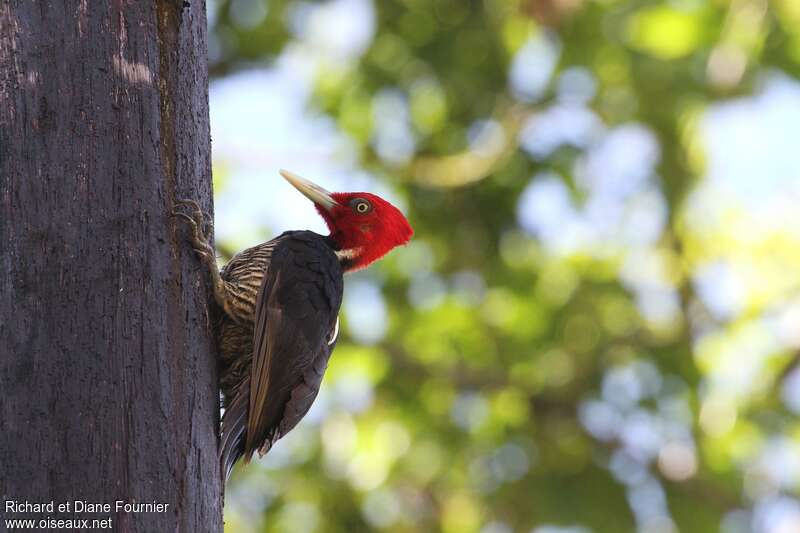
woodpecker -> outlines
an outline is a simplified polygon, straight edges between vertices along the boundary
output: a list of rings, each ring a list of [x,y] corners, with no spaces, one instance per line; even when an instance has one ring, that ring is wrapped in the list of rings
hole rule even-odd
[[[216,254],[206,235],[206,227],[211,228],[198,204],[191,200],[178,200],[173,214],[188,222],[192,247],[210,273],[214,297],[222,312],[215,331],[220,355],[218,363],[224,411],[221,423],[220,466],[227,479],[239,457],[248,462],[257,450],[262,457],[274,443],[293,429],[309,410],[318,393],[328,361],[336,343],[339,327],[338,315],[343,293],[343,274],[365,268],[411,238],[413,231],[405,217],[396,207],[376,195],[364,192],[334,194],[291,172],[280,170],[282,177],[313,203],[331,233],[325,236],[309,231],[288,231],[269,241],[238,252],[220,272],[216,264]],[[189,209],[191,216],[179,211],[181,207]]]

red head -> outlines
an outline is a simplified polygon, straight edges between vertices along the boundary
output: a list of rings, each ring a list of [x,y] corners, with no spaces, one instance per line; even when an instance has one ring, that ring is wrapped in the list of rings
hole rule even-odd
[[[281,170],[281,175],[303,194],[314,202],[317,210],[326,222],[340,258],[345,259],[346,271],[354,271],[365,267],[382,257],[395,247],[406,244],[413,234],[413,230],[404,216],[396,207],[376,195],[368,193],[331,193],[312,183],[290,172]]]

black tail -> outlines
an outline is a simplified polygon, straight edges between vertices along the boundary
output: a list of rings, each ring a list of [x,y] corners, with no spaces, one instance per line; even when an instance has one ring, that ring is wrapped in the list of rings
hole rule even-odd
[[[221,471],[225,474],[225,478],[227,482],[236,461],[244,455],[249,394],[249,383],[245,382],[241,386],[234,398],[226,407],[221,422],[221,430],[222,436],[219,459]]]

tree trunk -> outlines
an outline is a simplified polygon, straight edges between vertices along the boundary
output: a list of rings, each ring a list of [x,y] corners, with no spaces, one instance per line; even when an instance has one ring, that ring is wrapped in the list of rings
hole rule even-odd
[[[222,486],[217,462],[218,392],[206,286],[200,265],[187,243],[185,227],[169,215],[175,198],[195,198],[210,212],[211,198],[205,7],[203,0],[45,2],[41,0],[0,0],[0,520],[31,517],[40,530],[58,527],[42,520],[75,519],[110,519],[93,525],[121,532],[221,531]],[[139,512],[119,507],[116,502],[165,504],[161,511]],[[18,508],[6,501],[53,504],[53,509]],[[111,505],[88,513],[76,501]]]

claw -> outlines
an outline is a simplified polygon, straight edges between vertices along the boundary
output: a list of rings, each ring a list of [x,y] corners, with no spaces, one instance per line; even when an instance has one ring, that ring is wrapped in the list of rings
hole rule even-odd
[[[188,205],[194,208],[191,216],[176,210],[171,211],[171,216],[183,218],[189,224],[191,231],[191,241],[194,251],[204,258],[215,257],[213,249],[209,243],[204,230],[206,223],[204,215],[197,203],[191,200],[177,200],[176,205]]]
[[[174,211],[170,214],[175,217],[180,217],[186,220],[194,230],[197,228],[197,224],[195,220],[191,217],[183,213],[182,213]]]
[[[191,214],[195,224],[202,229],[202,233],[204,234],[213,232],[213,222],[209,219],[207,221],[205,214],[196,200],[186,199],[178,199],[174,202],[176,206],[188,206],[192,212]],[[174,215],[178,211],[173,211]]]
[[[171,215],[175,217],[180,217],[185,219],[191,224],[189,225],[195,226],[196,222],[193,217],[191,217],[184,213],[182,213],[178,211],[172,211]]]
[[[195,200],[189,199],[177,199],[175,202],[176,205],[187,205],[191,207],[195,210],[197,211],[201,211],[201,209],[199,205]]]
[[[196,201],[187,199],[179,199],[174,203],[179,206],[188,206],[191,210],[193,219],[199,226],[203,226],[205,223],[205,217],[204,213],[199,205]]]
[[[210,272],[214,289],[214,297],[218,304],[225,309],[229,308],[226,297],[225,284],[220,275],[216,261],[216,254],[208,236],[213,234],[213,220],[205,215],[198,202],[190,199],[176,199],[171,213],[172,217],[179,217],[188,222],[191,231],[190,240],[193,249]],[[191,215],[179,211],[179,206],[185,206],[190,210]]]

